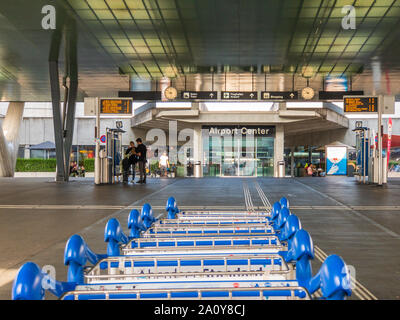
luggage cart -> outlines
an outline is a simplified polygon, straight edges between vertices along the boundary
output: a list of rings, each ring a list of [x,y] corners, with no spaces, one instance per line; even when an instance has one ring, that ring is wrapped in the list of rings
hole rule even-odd
[[[202,281],[216,280],[221,281],[244,280],[295,280],[295,275],[292,266],[287,264],[281,255],[275,254],[263,254],[256,256],[252,254],[245,255],[223,256],[212,255],[197,257],[190,256],[158,257],[136,257],[132,256],[110,257],[100,261],[94,266],[85,272],[85,280],[86,284],[121,283],[147,283],[152,280],[161,283],[181,280]]]
[[[148,254],[156,256],[163,255],[196,255],[219,254],[226,254],[224,255],[250,253],[256,254],[265,253],[276,253],[287,250],[286,248],[275,235],[270,236],[246,237],[226,237],[222,238],[216,237],[186,238],[145,238],[133,239],[125,245],[121,246],[122,255],[139,255]]]
[[[198,288],[194,282],[191,288],[151,289],[126,289],[122,286],[117,290],[78,290],[65,293],[61,298],[63,300],[141,300],[147,299],[152,300],[228,300],[252,300],[256,299],[265,300],[310,300],[311,296],[305,288],[298,286],[255,287],[234,288],[235,282],[231,286],[216,288]]]
[[[211,218],[201,219],[195,218],[197,219],[170,219],[160,220],[155,223],[152,227],[166,226],[170,227],[175,226],[194,226],[198,225],[213,226],[220,226],[229,225],[233,226],[246,225],[252,225],[256,224],[269,225],[268,221],[262,218],[260,219],[231,219],[233,218],[227,219]]]
[[[274,228],[267,223],[268,215],[261,217],[252,215],[250,219],[230,215],[218,216],[208,214],[204,215],[185,215],[177,209],[176,202],[171,196],[166,204],[170,219],[155,223],[150,205],[146,204],[142,210],[147,218],[145,227],[144,238],[136,238],[129,240],[115,218],[109,220],[105,232],[105,239],[108,243],[107,255],[98,255],[92,252],[81,237],[76,235],[70,238],[66,246],[64,262],[68,267],[68,282],[53,281],[55,287],[43,288],[44,278],[49,276],[32,263],[26,263],[19,271],[13,286],[13,299],[43,298],[45,288],[65,300],[118,299],[277,299],[310,299],[312,293],[321,288],[322,297],[328,299],[342,299],[351,294],[349,273],[344,262],[339,256],[333,255],[327,257],[318,273],[312,278],[311,264],[314,254],[312,240],[308,233],[302,229],[297,217],[290,218],[290,213],[287,208],[284,215],[274,212]],[[132,220],[128,219],[128,224],[141,222],[136,217]],[[93,263],[93,267],[86,266],[87,259]],[[281,230],[275,235],[275,225]],[[279,240],[288,240],[289,246]],[[123,255],[118,255],[121,248]]]
[[[254,212],[240,211],[236,212],[228,211],[187,211],[183,212],[180,212],[176,214],[176,219],[184,218],[201,217],[205,218],[218,217],[224,218],[225,217],[234,217],[243,218],[247,217],[252,218],[268,218],[270,215],[270,213],[262,212]]]
[[[229,224],[216,226],[198,225],[172,226],[166,225],[154,225],[145,232],[145,234],[155,234],[159,235],[168,234],[185,234],[190,235],[190,234],[213,235],[231,234],[233,235],[249,233],[250,234],[257,234],[259,233],[272,234],[276,233],[273,227],[258,223],[251,223],[244,225]]]
[[[80,300],[95,299],[183,299],[187,298],[196,299],[200,298],[215,299],[251,298],[258,297],[262,299],[310,299],[312,294],[320,288],[323,299],[342,299],[351,294],[350,275],[344,262],[338,255],[332,255],[326,258],[319,272],[313,277],[311,271],[311,261],[313,254],[312,240],[306,231],[300,229],[294,237],[291,252],[283,259],[276,255],[267,255],[256,257],[251,255],[228,257],[180,257],[176,258],[164,257],[155,260],[151,257],[142,258],[122,257],[113,257],[102,259],[91,269],[87,268],[87,276],[98,276],[91,279],[92,283],[85,283],[84,271],[79,265],[86,262],[86,258],[94,258],[93,253],[83,248],[71,253],[66,246],[65,264],[74,264],[68,272],[68,282],[48,281],[49,275],[40,270],[38,266],[31,262],[24,264],[19,271],[14,282],[12,294],[13,299],[43,299],[45,290],[49,290],[62,299],[76,299]],[[296,258],[296,275],[294,280],[290,279],[291,274],[284,262],[289,262]],[[208,279],[204,268],[207,263],[216,270],[210,272],[213,277]],[[183,269],[194,264],[198,269],[194,272]],[[101,269],[107,269],[106,279],[102,279]],[[143,279],[135,279],[135,271],[141,275]],[[43,287],[47,282],[54,283],[52,287]],[[243,265],[241,272],[234,269],[239,265]],[[82,277],[78,274],[82,271]]]

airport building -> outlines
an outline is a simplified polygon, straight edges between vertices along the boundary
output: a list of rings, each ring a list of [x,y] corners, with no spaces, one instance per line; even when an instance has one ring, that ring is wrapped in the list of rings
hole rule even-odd
[[[254,318],[275,309],[280,319],[290,308],[275,308],[272,300],[400,300],[399,254],[400,218],[400,0],[0,0],[0,299],[40,300],[131,300],[129,310],[140,310],[143,318],[196,318],[198,307],[214,309],[202,316]],[[44,313],[34,311],[35,303],[25,308],[31,315]],[[68,313],[79,315],[72,308],[77,304],[67,304]],[[335,304],[324,303],[324,315]],[[88,305],[92,317],[100,308]],[[269,300],[249,304],[241,300]],[[222,302],[208,304],[208,298]],[[147,305],[143,300],[160,301]],[[53,318],[64,313],[58,309]],[[183,311],[174,314],[164,310]]]

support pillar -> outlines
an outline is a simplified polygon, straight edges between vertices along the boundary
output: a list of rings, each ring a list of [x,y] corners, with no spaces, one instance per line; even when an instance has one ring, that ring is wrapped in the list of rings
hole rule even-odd
[[[71,19],[67,19],[63,14],[57,14],[57,27],[54,31],[52,37],[49,58],[49,68],[53,115],[54,134],[56,149],[56,182],[69,181],[69,163],[73,137],[75,114],[75,105],[78,87],[77,47],[77,35],[75,21]],[[65,89],[64,106],[64,112],[61,112],[61,107],[60,102],[61,100],[59,74],[59,56],[63,35],[65,35],[65,63],[64,85]],[[69,80],[69,87],[67,87],[67,77]]]
[[[278,177],[278,162],[280,161],[284,161],[284,126],[282,125],[276,125],[275,139],[274,142],[274,177]]]
[[[294,165],[295,167],[295,162],[294,157],[295,147],[291,147],[291,176],[292,178],[295,176],[295,172],[294,169],[295,171]]]
[[[194,129],[193,140],[193,150],[194,166],[197,161],[201,161],[201,172],[200,177],[203,177],[203,160],[202,153],[203,149],[202,142],[202,132],[201,125],[195,125],[193,129]]]
[[[24,102],[10,102],[8,108],[7,113],[2,124],[0,128],[0,176],[5,177],[13,177],[15,172],[16,161],[18,152],[19,142],[19,133],[23,115],[24,107]]]

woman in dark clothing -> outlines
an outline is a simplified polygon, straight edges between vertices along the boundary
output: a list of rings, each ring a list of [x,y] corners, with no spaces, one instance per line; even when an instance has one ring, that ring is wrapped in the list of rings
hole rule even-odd
[[[122,163],[124,172],[123,179],[124,182],[128,182],[129,174],[130,167],[132,166],[132,181],[134,184],[135,174],[135,168],[137,161],[136,150],[135,145],[133,141],[131,141],[129,146],[126,151],[124,159]]]

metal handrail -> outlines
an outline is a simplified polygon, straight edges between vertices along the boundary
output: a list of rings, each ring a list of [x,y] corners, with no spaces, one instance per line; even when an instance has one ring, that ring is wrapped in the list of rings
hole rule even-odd
[[[146,232],[142,234],[140,239],[153,239],[160,238],[169,239],[173,238],[186,239],[190,239],[194,238],[201,239],[210,237],[215,233],[217,238],[222,239],[234,236],[243,238],[246,237],[258,237],[275,236],[275,232],[266,232],[262,233],[260,232],[254,233],[250,232],[246,233],[235,233],[237,232],[229,233],[220,233],[220,232],[209,234],[211,233],[176,233],[172,231],[168,233],[148,233]]]
[[[133,278],[146,278],[147,280],[154,279],[171,279],[192,277],[199,278],[211,278],[216,277],[220,278],[223,277],[236,278],[240,277],[242,281],[246,277],[254,277],[258,276],[261,277],[266,274],[273,275],[280,275],[284,276],[289,274],[291,270],[260,270],[262,271],[254,270],[248,271],[213,271],[209,272],[205,271],[189,272],[169,272],[147,273],[144,274],[140,273],[124,274],[108,275],[85,275],[85,279],[90,280],[101,280],[105,281],[109,279],[117,281],[129,280],[133,280]],[[88,281],[87,284],[99,284],[92,281]],[[284,279],[287,280],[295,280],[293,279]]]
[[[177,227],[184,226],[182,227],[191,226],[189,227],[201,226],[218,227],[225,226],[238,227],[236,226],[260,225],[269,226],[269,223],[266,221],[256,221],[252,220],[248,221],[242,220],[244,221],[231,221],[229,220],[224,222],[219,220],[211,221],[207,219],[207,221],[205,220],[184,221],[173,219],[175,220],[164,220],[163,222],[159,221],[152,226],[152,228],[165,227],[174,227],[179,226]]]
[[[242,227],[244,228],[263,228],[274,229],[270,226],[264,225],[260,226],[260,223],[249,223]],[[165,226],[161,224],[156,224],[152,225],[151,229],[168,229],[175,228],[172,226]],[[226,228],[241,228],[241,226],[237,226],[239,225],[232,223],[234,224],[226,224],[218,226],[218,227],[223,229]],[[187,226],[183,226],[186,228],[192,228],[190,227],[202,229],[213,227],[214,226],[195,225],[191,226],[191,225]]]
[[[163,266],[166,267],[174,267],[179,268],[175,272],[180,273],[180,268],[189,266],[182,266],[182,262],[195,260],[201,262],[202,271],[196,271],[193,273],[205,272],[204,269],[215,267],[221,267],[219,266],[204,266],[204,260],[224,260],[225,262],[224,266],[227,273],[229,265],[226,263],[230,260],[248,260],[248,271],[258,271],[256,270],[251,270],[251,266],[256,266],[251,264],[251,260],[258,260],[262,259],[271,261],[270,267],[274,268],[276,259],[280,260],[279,266],[282,270],[269,270],[272,271],[290,272],[290,268],[282,257],[278,254],[262,254],[256,255],[248,253],[250,254],[240,254],[228,257],[224,256],[207,255],[199,257],[189,256],[183,258],[171,256],[167,257],[159,257],[155,258],[149,257],[133,257],[129,256],[111,257],[101,260],[94,266],[86,271],[85,277],[100,276],[101,268],[101,264],[106,263],[108,270],[110,269],[127,270],[135,268],[154,268],[156,272],[159,267],[159,262],[164,261],[175,261],[179,264],[176,266]],[[154,261],[154,266],[134,267],[134,262],[143,262],[146,261]],[[124,277],[134,276],[133,272],[128,274],[116,275]],[[115,262],[119,262],[119,267],[111,267],[111,263]],[[131,262],[131,267],[125,267],[126,262]],[[109,276],[115,278],[115,274],[111,275],[104,275],[105,277]],[[192,272],[186,272],[189,274]],[[138,274],[142,276],[144,274]]]
[[[181,238],[142,238],[134,239],[129,242],[121,247],[122,249],[137,249],[160,248],[173,247],[186,248],[190,248],[197,247],[204,248],[211,247],[208,245],[197,245],[197,242],[201,242],[210,241],[213,243],[212,247],[225,248],[229,248],[235,246],[240,246],[240,248],[252,246],[257,247],[276,246],[283,247],[279,240],[277,236],[263,236],[265,237],[253,238],[248,238],[232,237],[223,239],[216,237],[206,237],[193,239]],[[222,244],[224,245],[215,244],[216,241],[230,241],[230,244]],[[155,243],[155,246],[147,247],[141,247],[141,245],[146,243]],[[265,240],[269,242],[266,244],[254,244],[255,241],[259,241],[261,240]],[[233,243],[236,241],[249,241],[249,245]],[[168,245],[160,246],[160,243],[167,243],[173,242],[175,245]],[[193,241],[193,245],[178,245],[178,243],[188,243]],[[133,241],[137,245],[133,248],[132,247]],[[276,242],[276,244],[271,244],[272,240]]]
[[[104,294],[106,300],[110,299],[110,295],[115,294],[136,294],[136,299],[140,300],[142,294],[166,294],[167,298],[160,297],[159,299],[172,299],[171,294],[174,293],[190,293],[195,292],[198,294],[197,298],[200,299],[204,298],[202,293],[211,292],[227,292],[230,299],[234,299],[233,294],[235,292],[260,292],[260,299],[264,299],[264,292],[279,291],[291,291],[291,298],[302,299],[295,296],[295,291],[300,291],[304,292],[306,296],[304,299],[310,300],[312,298],[306,288],[298,286],[294,286],[292,287],[280,287],[236,288],[229,288],[225,287],[217,288],[207,288],[163,289],[143,289],[121,290],[106,290],[108,291],[100,290],[78,290],[67,292],[59,299],[64,299],[66,296],[73,295],[75,300],[78,300],[79,295],[99,295]],[[243,299],[243,296],[239,296],[238,299]],[[191,299],[195,299],[195,297],[187,297]],[[220,299],[224,297],[216,297]]]

